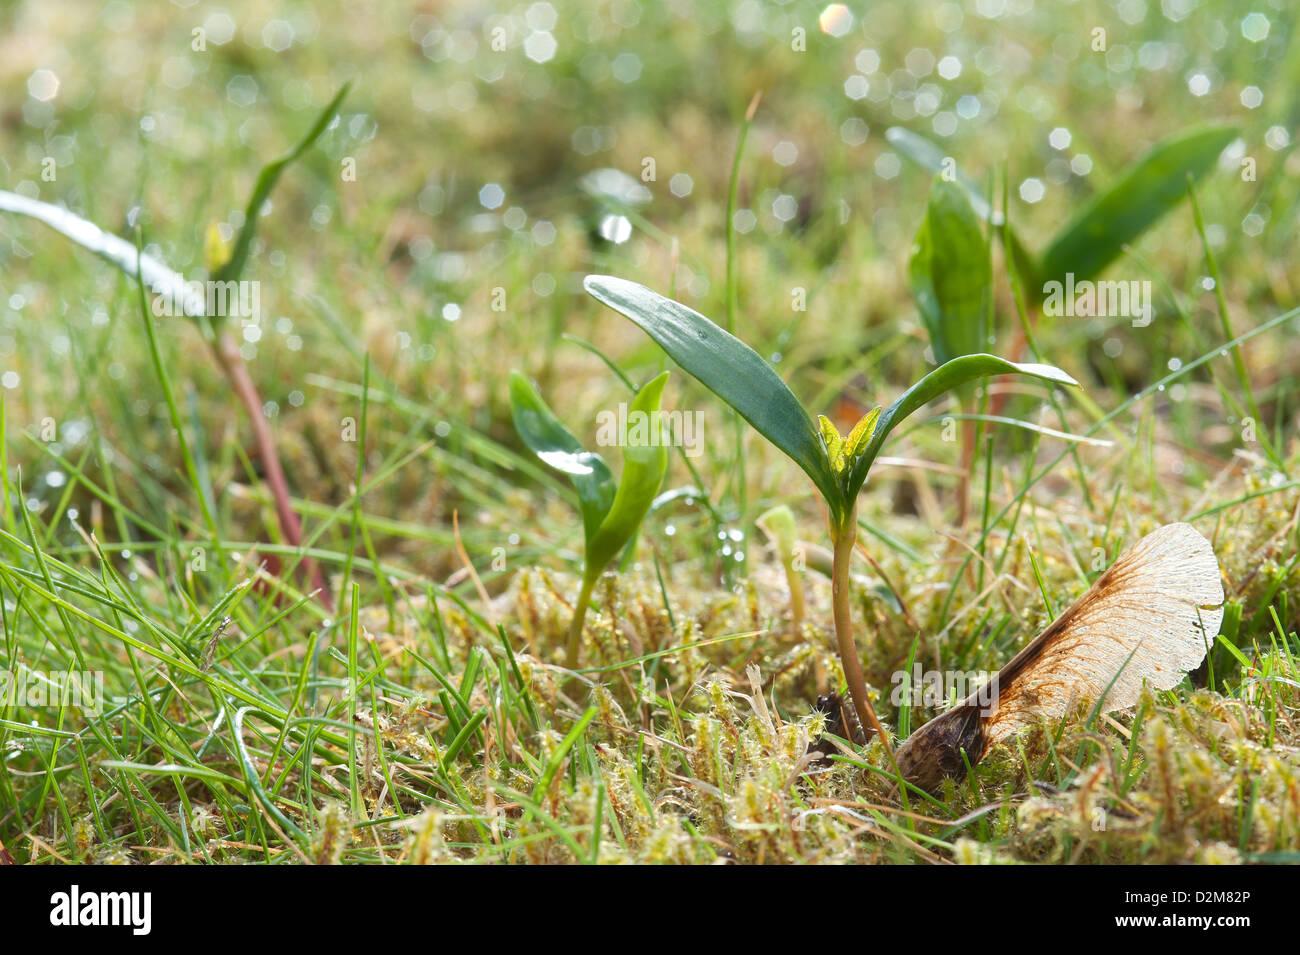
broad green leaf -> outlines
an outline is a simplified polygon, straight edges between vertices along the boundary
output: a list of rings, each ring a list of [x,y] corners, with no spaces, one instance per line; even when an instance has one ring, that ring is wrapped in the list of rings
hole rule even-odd
[[[663,435],[656,431],[660,401],[669,373],[664,372],[641,388],[629,409],[629,430],[628,443],[623,449],[623,468],[614,500],[587,549],[587,574],[599,573],[634,536],[656,496],[667,468],[667,450]],[[633,440],[638,415],[645,415],[647,441]]]
[[[991,285],[991,270],[988,243],[966,191],[956,183],[937,177],[933,183],[925,215],[917,234],[909,266],[909,276],[913,293],[937,361],[941,364],[962,355],[978,353],[988,347],[987,314]]]
[[[212,277],[213,281],[237,281],[241,276],[264,204],[282,172],[315,142],[334,119],[340,105],[350,90],[351,81],[344,84],[317,118],[314,124],[289,152],[263,167],[256,181],[253,192],[245,209],[244,222],[235,243],[229,259]]]
[[[1186,195],[1189,177],[1195,180],[1211,169],[1222,151],[1238,135],[1233,128],[1213,127],[1183,134],[1164,140],[1128,169],[1118,182],[1097,197],[1056,236],[1042,256],[1040,273],[1043,281],[1063,281],[1066,273],[1073,273],[1076,281],[1092,278],[1120,254],[1124,245],[1131,242],[1177,204]],[[1042,298],[1040,285],[1035,294]]]
[[[515,427],[525,445],[545,463],[568,475],[578,494],[586,544],[588,550],[601,523],[609,512],[615,497],[615,483],[609,467],[599,455],[587,451],[556,417],[529,381],[517,371],[512,371],[509,378],[511,410]]]
[[[675,361],[744,417],[756,430],[789,456],[810,478],[838,516],[844,502],[817,429],[808,414],[776,372],[754,350],[700,314],[641,285],[611,276],[589,275],[583,285],[594,298],[632,320],[656,341]]]
[[[1015,231],[999,212],[992,209],[989,201],[977,184],[949,159],[940,147],[927,139],[902,127],[892,127],[886,130],[886,139],[902,154],[924,169],[948,177],[965,191],[972,208],[978,217],[989,222],[997,229],[1006,250],[1014,260],[1017,273],[1024,288],[1032,290],[1039,290],[1042,284],[1038,279],[1038,265],[1034,257],[1025,247]]]
[[[1016,363],[988,354],[974,354],[953,359],[931,372],[910,388],[882,413],[866,450],[853,464],[846,488],[850,501],[859,491],[876,456],[891,430],[924,404],[964,384],[980,378],[1004,374],[1022,374],[1059,384],[1078,386],[1078,382],[1062,370],[1051,365],[1032,363]]]

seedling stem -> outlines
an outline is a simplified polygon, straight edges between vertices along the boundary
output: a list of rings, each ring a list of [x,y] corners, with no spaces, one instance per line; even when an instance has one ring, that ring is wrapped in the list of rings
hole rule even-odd
[[[831,531],[834,544],[832,584],[833,590],[833,616],[839,654],[842,662],[846,681],[858,718],[864,729],[869,726],[879,737],[892,763],[894,759],[892,748],[870,702],[853,634],[850,603],[851,593],[850,570],[857,532],[856,503],[839,527],[832,523]]]

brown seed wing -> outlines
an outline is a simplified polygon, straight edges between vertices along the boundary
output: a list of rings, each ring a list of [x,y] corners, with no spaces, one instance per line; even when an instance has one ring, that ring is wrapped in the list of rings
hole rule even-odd
[[[1199,665],[1220,627],[1224,597],[1218,563],[1210,543],[1190,525],[1176,522],[1157,529],[1128,550],[1072,606],[998,673],[998,704],[984,725],[990,745],[1044,719],[1058,719],[1078,703],[1104,698],[1103,712],[1129,707],[1137,702],[1144,681],[1156,689],[1175,687],[1187,671]]]

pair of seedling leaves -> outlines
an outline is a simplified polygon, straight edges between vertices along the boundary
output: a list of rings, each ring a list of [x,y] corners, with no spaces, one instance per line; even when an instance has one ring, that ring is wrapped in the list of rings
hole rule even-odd
[[[577,492],[584,529],[587,577],[593,580],[634,537],[656,495],[667,468],[667,451],[658,439],[623,448],[624,467],[617,486],[609,466],[599,454],[587,450],[553,413],[529,381],[516,370],[510,374],[510,397],[513,422],[522,440],[543,462],[567,475]],[[669,372],[664,372],[639,389],[629,410],[629,418],[640,412],[649,417],[658,410]]]
[[[1078,214],[1038,257],[1032,256],[980,192],[933,143],[898,127],[887,132],[890,142],[912,160],[938,174],[909,265],[909,278],[939,366],[887,407],[870,410],[845,437],[823,416],[817,425],[772,367],[750,347],[692,309],[633,282],[609,276],[589,275],[583,285],[594,298],[635,322],[683,368],[720,397],[805,471],[828,505],[832,526],[841,527],[852,519],[856,497],[889,432],[923,404],[979,378],[1014,373],[1077,387],[1070,375],[1051,365],[1012,362],[981,351],[989,341],[987,320],[992,286],[989,248],[980,219],[998,228],[1016,270],[1037,302],[1045,280],[1058,280],[1071,271],[1079,281],[1097,274],[1186,194],[1190,182],[1207,172],[1236,133],[1218,126],[1184,133],[1156,146]],[[586,578],[592,579],[633,539],[656,494],[666,468],[666,450],[660,445],[625,448],[623,477],[616,486],[608,465],[567,431],[524,377],[515,372],[511,378],[512,413],[521,438],[542,460],[568,474],[578,493],[586,541]],[[632,409],[649,414],[659,408],[666,372],[639,390]]]
[[[1050,365],[1014,363],[988,354],[965,355],[948,362],[924,377],[889,407],[872,409],[844,438],[824,416],[817,425],[774,369],[754,350],[699,313],[632,281],[593,274],[583,284],[593,297],[632,320],[656,341],[681,367],[704,384],[806,472],[827,503],[837,527],[847,521],[872,463],[891,430],[921,405],[969,381],[991,375],[1020,373],[1058,384],[1077,385],[1068,374]],[[590,452],[560,423],[525,378],[516,372],[511,375],[511,402],[515,425],[526,445],[544,461],[567,474],[578,491],[587,539],[587,571],[596,575],[633,536],[651,503],[667,465],[664,447],[626,447],[623,476],[615,493],[612,475],[602,458]],[[656,411],[666,378],[665,372],[639,390],[631,411]]]

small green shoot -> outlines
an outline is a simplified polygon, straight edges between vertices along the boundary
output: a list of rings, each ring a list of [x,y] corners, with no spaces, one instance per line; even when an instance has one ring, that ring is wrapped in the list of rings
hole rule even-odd
[[[784,569],[791,598],[791,616],[792,628],[796,634],[801,630],[806,608],[796,533],[796,526],[792,510],[787,505],[780,505],[767,511],[758,518],[757,523],[778,551],[779,558]]]
[[[783,380],[753,349],[692,309],[636,283],[610,276],[588,275],[583,285],[594,298],[633,321],[665,350],[671,358],[732,407],[762,435],[788,455],[809,476],[827,504],[833,544],[833,606],[838,647],[848,686],[860,721],[877,732],[892,761],[893,753],[869,700],[853,637],[850,613],[849,569],[857,532],[856,498],[886,438],[895,426],[927,402],[978,378],[1015,372],[1059,384],[1078,385],[1072,377],[1052,365],[1018,364],[987,354],[971,354],[952,359],[922,378],[886,409],[876,408],[863,417],[845,439],[825,417],[819,428]]]
[[[967,191],[956,183],[937,176],[932,186],[925,215],[916,237],[909,265],[909,281],[924,325],[929,336],[936,361],[941,364],[957,357],[981,352],[989,346],[988,312],[992,281],[988,242]]]
[[[661,441],[631,442],[623,449],[624,468],[617,486],[607,463],[596,453],[587,451],[551,411],[532,384],[516,370],[510,375],[510,400],[514,425],[525,445],[545,463],[567,475],[578,494],[584,530],[586,557],[580,593],[567,636],[566,665],[571,670],[578,666],[582,629],[594,586],[610,562],[632,542],[660,487],[667,467],[667,451]],[[629,420],[639,414],[653,422],[669,373],[663,372],[640,389],[629,409]]]
[[[968,195],[973,211],[999,229],[1008,252],[1015,258],[1016,271],[1024,278],[1026,290],[1039,301],[1046,296],[1045,283],[1062,280],[1071,272],[1076,282],[1092,278],[1123,253],[1124,249],[1185,198],[1189,179],[1195,181],[1212,169],[1221,152],[1238,136],[1234,127],[1212,126],[1177,134],[1160,142],[1127,169],[1120,179],[1093,199],[1054,236],[1042,253],[1036,256],[1028,252],[1008,222],[994,212],[987,198],[938,146],[923,137],[898,126],[886,131],[886,139],[902,154],[930,172],[940,173]]]

